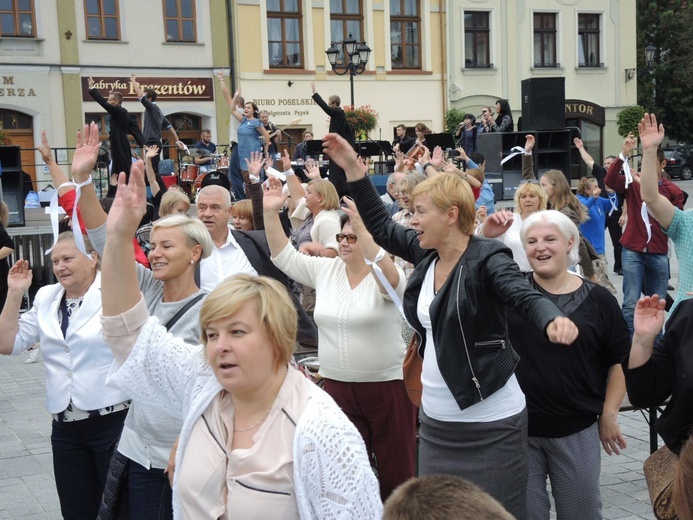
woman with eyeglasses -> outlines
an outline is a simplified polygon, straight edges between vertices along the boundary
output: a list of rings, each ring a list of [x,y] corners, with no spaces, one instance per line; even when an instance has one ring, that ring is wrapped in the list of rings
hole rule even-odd
[[[479,230],[480,235],[489,238],[496,238],[510,248],[513,254],[513,258],[522,272],[530,272],[532,269],[527,258],[520,236],[520,231],[523,223],[531,214],[547,209],[548,199],[545,192],[536,179],[521,181],[515,193],[514,199],[515,205],[515,213],[507,210],[498,210],[486,218]]]
[[[339,256],[335,258],[313,257],[300,254],[284,235],[278,215],[284,203],[280,181],[270,178],[270,186],[264,197],[264,218],[266,235],[275,265],[299,283],[316,288],[316,303],[314,317],[318,329],[320,374],[324,382],[324,388],[335,400],[363,436],[371,461],[375,458],[382,499],[386,499],[395,488],[415,475],[415,409],[408,397],[403,380],[402,366],[405,350],[398,309],[387,290],[401,299],[406,282],[403,272],[375,242],[365,228],[351,200],[344,199],[347,205],[336,239],[339,245]],[[377,277],[376,270],[381,272],[384,282]]]

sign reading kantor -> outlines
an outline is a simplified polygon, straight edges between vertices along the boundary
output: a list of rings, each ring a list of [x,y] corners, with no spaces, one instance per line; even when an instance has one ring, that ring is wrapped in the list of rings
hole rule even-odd
[[[138,77],[137,79],[143,89],[151,88],[157,92],[157,101],[214,101],[213,84],[213,78],[154,78]],[[132,101],[137,99],[128,77],[94,77],[95,86],[104,97],[108,97],[110,92],[117,91],[121,93],[125,100]],[[88,93],[88,77],[81,77],[83,101],[92,101]]]

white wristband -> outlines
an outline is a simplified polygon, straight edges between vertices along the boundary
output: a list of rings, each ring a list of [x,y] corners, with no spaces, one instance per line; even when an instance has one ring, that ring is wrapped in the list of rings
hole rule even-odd
[[[627,163],[627,159],[624,156],[622,152],[618,154],[620,155],[619,156],[618,158],[625,163],[626,161]]]
[[[285,176],[291,175],[295,175],[295,171],[291,168],[288,170],[283,172]]]
[[[374,260],[372,261],[364,258],[365,262],[368,266],[371,266],[376,263],[384,259],[387,253],[386,252],[383,248],[380,248],[380,249],[376,255]]]

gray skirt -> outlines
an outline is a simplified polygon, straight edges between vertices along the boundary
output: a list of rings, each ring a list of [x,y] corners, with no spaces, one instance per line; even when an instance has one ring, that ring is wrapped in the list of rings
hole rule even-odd
[[[519,520],[527,520],[526,502],[528,471],[528,446],[527,413],[526,409],[518,414],[498,421],[469,423],[443,422],[430,418],[420,409],[420,426],[419,475],[423,476],[440,474],[453,475],[463,478],[477,485],[496,499],[513,515]]]

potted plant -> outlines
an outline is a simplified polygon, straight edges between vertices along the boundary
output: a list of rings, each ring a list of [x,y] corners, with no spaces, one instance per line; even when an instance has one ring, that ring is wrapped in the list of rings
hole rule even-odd
[[[359,107],[345,106],[344,109],[346,118],[357,139],[364,135],[367,136],[368,132],[376,128],[378,123],[378,113],[369,105]]]

